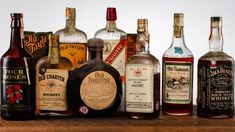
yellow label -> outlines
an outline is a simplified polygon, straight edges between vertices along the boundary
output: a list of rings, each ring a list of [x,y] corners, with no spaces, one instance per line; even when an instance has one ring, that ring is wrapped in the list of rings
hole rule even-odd
[[[87,54],[86,44],[84,43],[81,44],[77,43],[60,43],[60,56],[67,58],[71,63],[73,67],[73,69],[77,67],[83,63],[86,62]]]
[[[65,111],[68,109],[67,102],[66,86],[68,77],[68,70],[56,69],[47,69],[45,73],[43,75],[38,73],[37,74],[37,98],[38,106],[40,110],[63,111]]]
[[[116,96],[117,92],[117,88],[116,83],[113,77],[108,73],[104,71],[96,71],[87,75],[84,79],[81,85],[80,90],[80,94],[82,99],[87,106],[95,110],[101,110],[106,108],[110,106],[113,102]]]

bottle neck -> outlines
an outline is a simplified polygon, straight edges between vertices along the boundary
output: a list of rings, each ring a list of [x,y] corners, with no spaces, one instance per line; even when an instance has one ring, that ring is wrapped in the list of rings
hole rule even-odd
[[[149,53],[149,34],[142,32],[138,32],[137,36],[136,45],[136,53]]]
[[[173,36],[172,43],[171,47],[185,47],[184,34],[183,26],[174,26],[174,31]]]
[[[49,46],[49,50],[48,55],[49,64],[59,64],[59,59],[60,55],[59,52],[59,48],[57,44],[57,46],[51,45],[53,46]]]
[[[24,48],[24,44],[23,39],[24,35],[23,28],[11,28],[11,38],[10,47],[11,49],[20,48]]]
[[[102,51],[89,51],[89,60],[103,60],[103,56]]]
[[[209,43],[210,51],[213,52],[222,52],[223,50],[223,38],[222,31],[222,27],[211,27],[211,30],[209,39]]]
[[[117,27],[116,26],[116,21],[114,20],[108,20],[106,24],[106,29],[108,32],[112,32],[116,31]]]
[[[75,31],[76,27],[76,23],[75,20],[77,19],[66,19],[66,27],[65,28],[70,32]]]

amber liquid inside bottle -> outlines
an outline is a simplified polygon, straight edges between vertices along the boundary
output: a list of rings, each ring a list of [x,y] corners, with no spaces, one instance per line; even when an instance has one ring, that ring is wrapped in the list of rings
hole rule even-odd
[[[188,115],[192,114],[193,108],[192,98],[193,94],[192,96],[192,90],[194,89],[190,89],[188,94],[189,94],[190,101],[189,102],[184,104],[172,103],[168,103],[164,101],[162,103],[163,113],[170,115]],[[193,58],[171,58],[163,57],[163,62],[168,61],[175,62],[173,61],[177,62],[192,63],[193,63]],[[165,98],[164,95],[165,97],[165,92],[163,89],[162,92],[163,98]],[[192,86],[193,86],[193,84],[189,84]],[[164,75],[163,73],[163,77],[164,79]],[[192,74],[191,76],[193,76]],[[164,67],[163,68],[164,70]]]
[[[9,50],[2,56],[1,61],[1,115],[2,119],[13,120],[23,120],[30,119],[34,118],[35,106],[35,65],[33,59],[24,49],[23,40],[22,35],[23,37],[23,15],[16,13],[11,14],[12,19],[11,26],[12,29],[11,34],[11,42]]]

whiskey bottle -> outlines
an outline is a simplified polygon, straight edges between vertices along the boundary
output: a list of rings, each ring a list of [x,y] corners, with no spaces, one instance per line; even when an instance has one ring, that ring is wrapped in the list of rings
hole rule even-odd
[[[67,91],[66,87],[68,78],[69,71],[67,71],[73,67],[67,58],[60,57],[59,50],[59,35],[50,34],[49,37],[49,49],[48,56],[46,56],[40,59],[39,60],[36,65],[36,113],[37,115],[58,116],[67,116],[71,115],[71,111],[68,107],[67,100]]]
[[[148,26],[147,19],[138,19],[138,25],[136,45],[136,50],[137,54],[136,54],[127,62],[126,69],[126,110],[131,118],[138,119],[149,119],[158,117],[160,113],[160,64],[158,60],[152,55],[150,54],[149,49],[149,41]]]
[[[191,51],[187,48],[185,44],[183,30],[184,24],[183,20],[184,14],[180,13],[175,13],[174,16],[174,30],[172,42],[171,46],[167,49],[163,55],[162,61],[163,61],[162,69],[163,73],[162,78],[162,110],[164,114],[173,115],[188,115],[192,114],[193,108],[193,93],[193,55]]]
[[[1,115],[2,119],[11,120],[23,120],[30,119],[34,118],[35,106],[35,64],[32,57],[25,51],[24,47],[23,36],[24,38],[23,29],[24,28],[23,21],[23,14],[19,13],[11,13],[11,34],[10,47],[6,53],[1,57]]]
[[[76,16],[76,9],[74,8],[68,8],[67,6],[66,11],[66,26],[65,28],[58,31],[54,34],[58,34],[60,35],[59,39],[60,45],[60,55],[63,57],[68,59],[72,65],[73,67],[68,71],[71,71],[78,66],[83,63],[86,62],[87,58],[87,52],[86,48],[87,38],[86,34],[82,31],[76,28],[76,22],[75,24]]]
[[[121,78],[119,72],[114,68],[108,64],[105,63],[102,58],[103,47],[104,43],[102,39],[95,38],[93,39],[89,39],[88,41],[89,61],[81,65],[73,71],[70,74],[67,87],[68,91],[68,96],[69,104],[72,109],[77,115],[84,116],[92,117],[97,116],[108,116],[114,113],[118,108],[121,101],[122,93],[122,87]]]
[[[122,30],[117,28],[116,24],[117,16],[116,12],[116,8],[113,8],[109,7],[108,9],[107,7],[106,21],[107,19],[106,27],[97,31],[94,36],[96,38],[100,38],[104,40],[104,44],[103,57],[104,61],[108,64],[109,64],[119,71],[120,74],[122,78],[122,84],[123,90],[122,88],[123,95],[126,95],[125,94],[125,69],[127,57],[127,34],[123,31]],[[123,96],[122,101],[118,110],[124,112],[125,110],[125,100],[124,96]]]
[[[209,42],[210,51],[198,59],[198,91],[197,96],[198,94],[197,101],[197,115],[201,117],[214,118],[232,118],[234,115],[234,61],[232,57],[223,52],[223,46],[222,25],[222,17],[211,17],[211,29],[210,33]]]

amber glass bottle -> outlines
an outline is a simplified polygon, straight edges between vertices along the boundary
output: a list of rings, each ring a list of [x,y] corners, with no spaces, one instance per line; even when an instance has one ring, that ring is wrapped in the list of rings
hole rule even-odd
[[[34,118],[35,106],[35,69],[34,71],[35,66],[34,62],[31,56],[25,51],[23,41],[24,34],[23,33],[23,14],[17,13],[11,13],[11,36],[10,47],[8,51],[2,56],[1,61],[1,118],[9,120],[23,120],[30,119]]]
[[[92,39],[88,40],[88,44],[89,58],[88,62],[84,63],[79,67],[72,71],[69,77],[67,88],[68,88],[68,96],[69,104],[74,112],[78,115],[83,116],[89,116],[93,117],[96,116],[108,116],[115,112],[120,104],[122,95],[122,87],[121,78],[119,72],[111,66],[103,62],[102,55],[103,48],[104,44],[104,40],[98,39]]]

